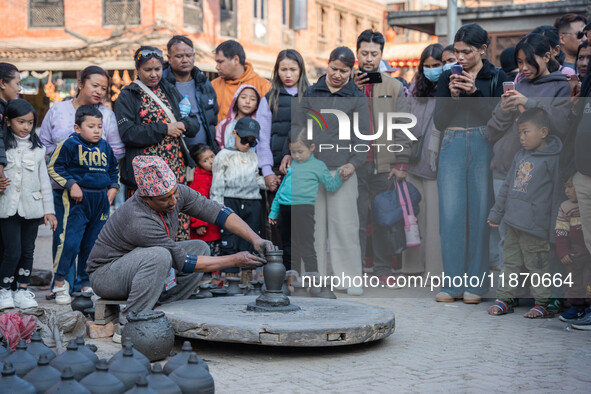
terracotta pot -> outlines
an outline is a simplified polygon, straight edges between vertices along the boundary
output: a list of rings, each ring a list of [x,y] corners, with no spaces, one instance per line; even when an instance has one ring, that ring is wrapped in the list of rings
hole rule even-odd
[[[152,362],[166,358],[170,353],[174,345],[174,331],[164,312],[147,310],[140,312],[130,312],[127,317],[128,321],[123,330],[122,335],[132,341],[136,349],[147,357]]]

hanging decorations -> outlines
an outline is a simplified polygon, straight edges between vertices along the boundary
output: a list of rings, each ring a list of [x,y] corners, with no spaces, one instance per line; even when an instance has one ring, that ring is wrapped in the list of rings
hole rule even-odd
[[[50,75],[50,71],[46,71],[41,73],[39,73],[35,71],[31,71],[31,76],[38,79],[43,79]]]
[[[61,101],[61,99],[57,93],[56,95],[56,90],[55,86],[52,81],[52,73],[50,70],[48,73],[48,81],[45,85],[44,87],[45,89],[46,95],[50,100],[54,102]]]

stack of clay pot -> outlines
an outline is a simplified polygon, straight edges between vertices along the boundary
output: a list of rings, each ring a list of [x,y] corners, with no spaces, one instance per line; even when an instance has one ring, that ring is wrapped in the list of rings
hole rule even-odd
[[[11,353],[0,345],[0,393],[17,393],[21,394],[34,393],[90,393],[94,394],[147,393],[174,394],[196,393],[213,394],[215,390],[214,380],[210,374],[208,365],[193,352],[190,342],[184,342],[181,352],[169,360],[164,367],[157,363],[151,366],[149,359],[136,349],[131,341],[126,340],[123,345],[123,349],[108,360],[99,360],[92,350],[85,346],[82,336],[69,341],[66,351],[56,357],[55,353],[43,344],[39,334],[35,333],[31,339],[31,343],[27,346],[24,340],[20,341],[15,352]]]

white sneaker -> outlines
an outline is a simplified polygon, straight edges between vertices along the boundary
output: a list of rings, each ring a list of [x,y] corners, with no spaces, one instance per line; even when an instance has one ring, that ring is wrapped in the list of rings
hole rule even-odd
[[[362,296],[364,293],[363,287],[357,287],[353,286],[355,287],[349,287],[347,290],[347,294],[351,296]]]
[[[17,290],[14,294],[14,305],[18,308],[24,309],[27,308],[37,307],[38,303],[34,300],[35,296],[31,291],[27,289],[22,288]]]
[[[119,324],[116,325],[112,338],[112,340],[114,343],[121,344],[122,340],[122,333],[124,326],[125,325]]]
[[[53,292],[54,292],[56,296],[55,301],[56,299],[56,304],[62,305],[66,305],[71,303],[72,299],[69,293],[69,283],[66,281],[64,281],[64,285],[60,287],[54,287]]]
[[[10,289],[6,289],[2,288],[0,290],[0,310],[12,308],[15,308],[12,292]]]

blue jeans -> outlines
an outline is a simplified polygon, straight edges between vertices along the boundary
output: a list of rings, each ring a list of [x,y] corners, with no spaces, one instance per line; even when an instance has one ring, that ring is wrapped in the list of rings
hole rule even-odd
[[[490,228],[490,258],[491,266],[496,265],[501,272],[503,268],[503,246],[505,237],[506,227],[504,220],[501,220],[498,228]],[[493,186],[495,198],[498,194],[505,180],[499,179],[493,179]]]
[[[469,279],[474,276],[482,279],[483,275],[489,271],[489,229],[487,219],[492,203],[492,177],[490,166],[492,151],[486,137],[485,126],[475,128],[456,130],[446,130],[442,141],[439,165],[438,178],[440,225],[443,265],[445,275],[452,278],[468,275],[468,281],[457,287],[447,280],[441,290],[455,297],[462,297],[464,291],[481,295],[487,292],[488,288],[471,286]]]

